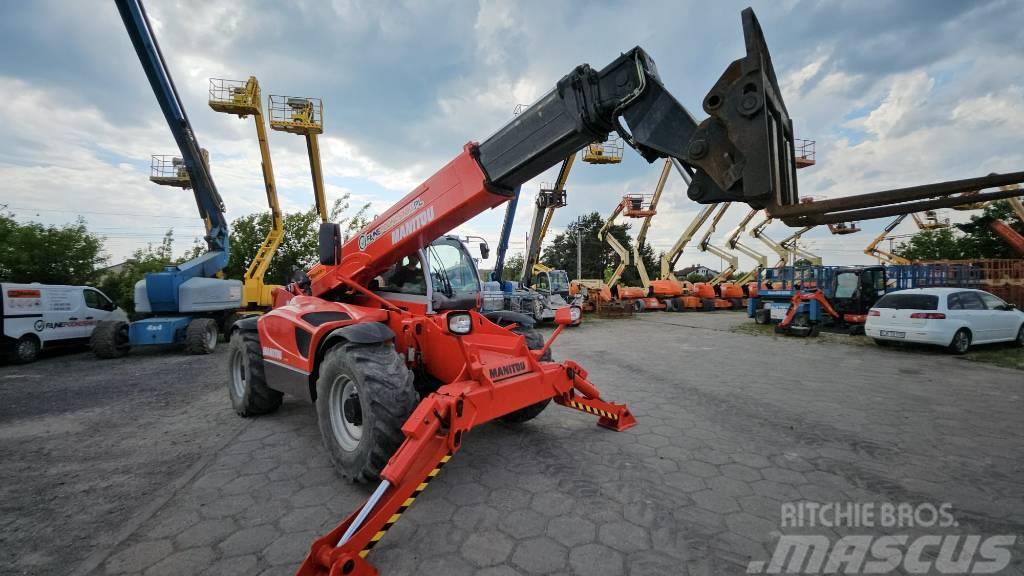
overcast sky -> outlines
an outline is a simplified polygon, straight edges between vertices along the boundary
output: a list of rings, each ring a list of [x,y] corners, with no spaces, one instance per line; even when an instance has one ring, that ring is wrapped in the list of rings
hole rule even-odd
[[[371,213],[380,213],[457,154],[466,141],[483,139],[510,119],[516,104],[533,102],[579,63],[602,67],[623,51],[640,44],[654,57],[666,86],[700,119],[702,98],[729,62],[743,55],[739,2],[434,1],[430,2],[148,0],[147,10],[201,144],[210,151],[212,170],[231,218],[266,209],[253,122],[214,112],[207,106],[208,78],[259,78],[265,94],[322,96],[327,120],[321,148],[329,197],[350,193],[356,203],[371,202]],[[817,165],[799,172],[801,194],[823,198],[1024,168],[1024,3],[1016,1],[790,2],[755,3],[798,137],[817,140]],[[112,1],[3,2],[0,14],[0,200],[21,219],[61,224],[83,215],[91,228],[105,235],[112,263],[174,228],[181,252],[202,232],[191,193],[149,183],[149,155],[176,152],[173,142]],[[577,165],[568,182],[569,205],[556,213],[551,237],[582,212],[609,213],[624,192],[651,192],[660,171],[629,150],[621,166]],[[283,206],[287,212],[309,208],[313,197],[302,137],[271,132],[270,144]],[[697,210],[674,173],[649,236],[656,251],[670,246]],[[861,250],[886,221],[863,223],[865,233],[840,237],[817,229],[805,235],[805,246],[831,264],[869,263]],[[554,179],[553,170],[524,186],[511,250],[521,250],[538,184]],[[477,216],[458,231],[482,235],[496,243],[504,208]],[[680,263],[718,266],[719,260],[690,246]],[[734,205],[715,237],[723,236],[747,210]],[[777,240],[790,232],[778,222],[766,232]],[[912,233],[913,225],[906,221],[895,234]],[[949,211],[945,215],[964,220],[966,214]],[[740,268],[753,266],[744,256]]]

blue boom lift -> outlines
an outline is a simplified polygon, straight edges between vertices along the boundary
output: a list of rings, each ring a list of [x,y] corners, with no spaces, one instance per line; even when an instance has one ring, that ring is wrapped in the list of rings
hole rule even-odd
[[[132,322],[100,322],[92,335],[92,346],[98,357],[107,358],[122,356],[134,345],[184,344],[187,352],[195,354],[208,354],[216,347],[219,333],[242,304],[242,281],[219,278],[228,261],[229,233],[224,204],[212,179],[204,150],[200,147],[140,0],[116,0],[116,4],[140,61],[182,156],[165,163],[154,157],[153,182],[192,189],[201,217],[205,224],[207,252],[184,263],[165,267],[163,271],[148,274],[135,285],[135,310],[146,318]]]

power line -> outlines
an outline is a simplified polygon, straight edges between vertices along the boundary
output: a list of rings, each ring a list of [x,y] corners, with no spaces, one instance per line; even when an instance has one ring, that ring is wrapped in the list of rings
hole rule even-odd
[[[175,216],[155,214],[96,211],[65,209],[57,209],[30,207],[6,206],[6,209],[15,210],[50,212],[57,212],[81,214],[94,214],[116,216],[122,216],[145,217],[175,219],[195,220],[196,217]]]

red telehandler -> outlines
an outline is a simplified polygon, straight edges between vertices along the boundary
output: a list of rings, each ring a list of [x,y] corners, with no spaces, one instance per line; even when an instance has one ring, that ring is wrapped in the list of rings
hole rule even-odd
[[[570,360],[552,362],[549,349],[566,324],[578,320],[579,308],[567,306],[556,313],[557,330],[545,343],[527,317],[506,312],[478,313],[479,277],[464,243],[446,233],[477,215],[513,198],[516,188],[589,144],[605,141],[612,130],[650,162],[666,157],[678,160],[691,178],[688,195],[701,203],[736,201],[776,211],[789,223],[850,205],[808,209],[798,203],[792,123],[783,104],[763,35],[751,9],[742,11],[746,56],[731,63],[702,102],[709,117],[699,123],[664,87],[652,59],[638,46],[599,70],[583,64],[561,79],[551,92],[484,141],[468,143],[459,155],[342,246],[340,227],[326,222],[320,226],[320,263],[275,294],[274,310],[260,317],[238,322],[231,340],[229,391],[235,408],[243,417],[275,411],[284,393],[315,403],[323,442],[340,473],[356,481],[381,480],[364,505],[314,544],[297,574],[303,576],[376,575],[366,557],[461,446],[472,428],[496,419],[522,423],[536,416],[551,402],[596,416],[598,425],[621,432],[636,423],[626,406],[605,401],[582,367]],[[916,191],[871,197],[869,205],[920,197]],[[975,178],[963,186],[982,187]]]

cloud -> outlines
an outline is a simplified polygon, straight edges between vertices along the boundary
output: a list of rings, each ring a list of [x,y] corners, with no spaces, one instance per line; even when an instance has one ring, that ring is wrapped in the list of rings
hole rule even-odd
[[[213,173],[232,218],[266,208],[252,123],[212,112],[206,105],[208,77],[259,78],[265,93],[323,96],[327,121],[321,144],[328,195],[352,194],[353,204],[371,203],[371,212],[382,212],[458,153],[466,141],[483,139],[510,119],[514,105],[534,101],[579,63],[600,67],[638,43],[656,59],[665,84],[699,118],[702,98],[728,63],[743,53],[738,2],[699,3],[658,0],[639,5],[485,0],[478,2],[347,1],[274,3],[149,0],[147,9],[201,144],[211,151]],[[817,139],[818,165],[799,173],[803,193],[828,197],[1021,168],[1024,101],[1021,81],[1009,72],[1024,69],[1023,3],[996,0],[974,2],[915,0],[885,5],[794,0],[758,9],[798,137]],[[6,5],[0,24],[0,178],[4,178],[3,203],[68,211],[24,213],[28,217],[61,223],[82,212],[93,225],[119,233],[113,252],[124,255],[170,225],[199,226],[189,194],[147,183],[149,154],[174,151],[174,145],[113,5],[43,1]],[[620,166],[578,165],[569,180],[569,206],[556,213],[549,239],[584,211],[608,214],[623,193],[652,191],[659,169],[629,152]],[[303,138],[271,132],[269,144],[284,209],[306,209],[313,201]],[[675,173],[649,235],[656,250],[667,249],[700,208],[689,201]],[[864,262],[850,246],[870,238],[884,222],[865,223],[865,234],[840,241],[817,229],[804,237],[833,263]],[[525,184],[511,238],[521,246],[540,182],[554,180],[553,169]],[[457,229],[497,241],[504,208],[482,214]],[[723,236],[747,212],[736,206],[722,220],[715,238]],[[717,260],[690,249],[683,260],[715,265]],[[126,218],[94,212],[159,214],[165,217]],[[773,238],[788,235],[778,222],[768,232]]]

